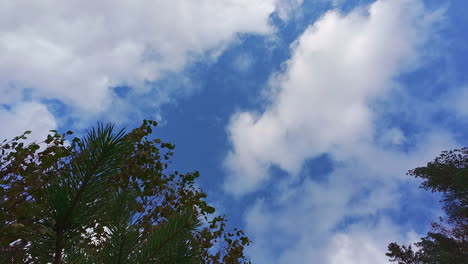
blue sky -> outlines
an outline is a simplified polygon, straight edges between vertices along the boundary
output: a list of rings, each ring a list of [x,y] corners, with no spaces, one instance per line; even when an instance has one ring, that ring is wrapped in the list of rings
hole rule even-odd
[[[110,121],[129,128],[135,127],[143,119],[156,119],[161,123],[155,135],[176,145],[174,168],[180,171],[200,170],[202,176],[199,183],[220,213],[227,213],[233,226],[244,228],[255,243],[247,250],[254,263],[300,263],[349,264],[386,263],[385,253],[387,244],[394,241],[409,243],[415,241],[427,231],[430,223],[441,212],[436,196],[417,189],[418,181],[405,175],[406,171],[433,159],[440,151],[467,145],[468,89],[468,19],[463,13],[468,7],[467,1],[403,0],[299,0],[109,1],[92,2],[66,1],[29,2],[20,0],[0,2],[0,109],[1,137],[12,137],[25,130],[34,130],[33,139],[43,138],[49,129],[82,131],[98,121]]]

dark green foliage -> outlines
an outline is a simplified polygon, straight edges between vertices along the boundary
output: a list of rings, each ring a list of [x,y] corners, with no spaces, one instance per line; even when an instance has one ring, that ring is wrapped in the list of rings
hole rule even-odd
[[[225,231],[226,219],[220,215],[209,221],[208,215],[216,211],[204,201],[207,195],[193,185],[198,173],[166,173],[174,145],[148,138],[157,122],[144,120],[143,125],[127,134],[123,131],[115,132],[112,125],[102,125],[90,130],[85,138],[71,140],[71,144],[67,145],[65,139],[71,132],[61,135],[54,131],[44,142],[28,144],[23,142],[29,132],[1,144],[0,177],[0,262],[7,263],[180,263],[247,263],[242,250],[251,242],[236,228],[233,233]]]
[[[412,247],[400,246],[396,243],[392,243],[388,246],[389,251],[386,255],[390,257],[390,261],[400,264],[463,264],[468,263],[468,148],[463,148],[450,151],[445,151],[438,157],[433,162],[429,162],[426,166],[409,171],[408,175],[424,179],[420,187],[433,192],[440,192],[444,195],[442,201],[444,210],[447,216],[446,220],[441,217],[438,223],[432,223],[433,231],[428,233],[426,237],[422,238],[420,242],[414,243],[418,251],[413,251]]]

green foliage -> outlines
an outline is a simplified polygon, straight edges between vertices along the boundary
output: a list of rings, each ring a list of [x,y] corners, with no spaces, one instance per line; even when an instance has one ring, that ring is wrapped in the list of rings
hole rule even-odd
[[[438,223],[432,223],[433,232],[429,232],[426,237],[422,238],[420,242],[414,243],[418,251],[414,251],[410,246],[400,246],[396,243],[391,243],[388,248],[389,252],[387,254],[391,261],[400,264],[461,264],[468,263],[468,148],[463,148],[450,151],[445,151],[432,162],[428,162],[427,166],[417,168],[408,172],[408,174],[417,178],[423,178],[421,188],[435,192],[440,192],[444,195],[442,201],[444,210],[447,216],[447,220],[441,217]]]
[[[66,141],[71,132],[61,135],[54,131],[42,142],[25,144],[27,132],[20,136],[0,144],[0,238],[0,262],[9,263],[242,263],[248,262],[243,253],[244,249],[250,242],[241,230],[226,231],[226,220],[224,216],[209,217],[216,210],[205,202],[206,194],[194,185],[199,176],[198,172],[182,174],[176,171],[172,173],[167,171],[175,146],[149,137],[157,123],[145,120],[141,126],[128,133],[122,131],[114,132],[114,126],[100,124],[82,139],[76,138]]]

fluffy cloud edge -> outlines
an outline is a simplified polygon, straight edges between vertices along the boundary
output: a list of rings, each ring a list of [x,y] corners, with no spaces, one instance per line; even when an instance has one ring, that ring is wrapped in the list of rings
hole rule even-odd
[[[0,124],[2,124],[2,128],[0,131],[0,139],[11,139],[22,134],[24,132],[29,130],[33,133],[28,136],[28,141],[43,141],[49,133],[49,130],[56,130],[58,125],[56,120],[53,115],[48,109],[46,105],[36,102],[22,102],[24,103],[17,104],[8,109],[0,107]]]

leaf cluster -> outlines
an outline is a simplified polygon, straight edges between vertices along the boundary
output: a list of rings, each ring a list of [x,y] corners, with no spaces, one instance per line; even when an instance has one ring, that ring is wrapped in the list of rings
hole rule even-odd
[[[396,243],[391,243],[388,248],[389,252],[387,254],[391,261],[400,264],[452,264],[457,263],[461,264],[468,263],[468,147],[447,151],[443,151],[440,156],[425,166],[408,171],[408,175],[423,179],[420,187],[433,192],[440,192],[444,195],[442,201],[444,210],[446,214],[446,219],[440,217],[438,222],[432,223],[432,231],[415,244],[417,250],[415,251],[409,246],[401,246]]]
[[[141,126],[126,134],[123,130],[116,132],[112,125],[100,125],[88,131],[87,137],[69,139],[70,131],[62,135],[54,131],[42,142],[25,144],[28,132],[0,145],[0,261],[7,263],[231,263],[248,263],[242,250],[251,243],[241,230],[235,229],[229,232],[226,228],[227,219],[223,216],[211,216],[216,210],[205,202],[206,194],[195,186],[195,180],[200,176],[198,172],[181,173],[168,170],[175,146],[151,137],[156,121],[144,120]]]

